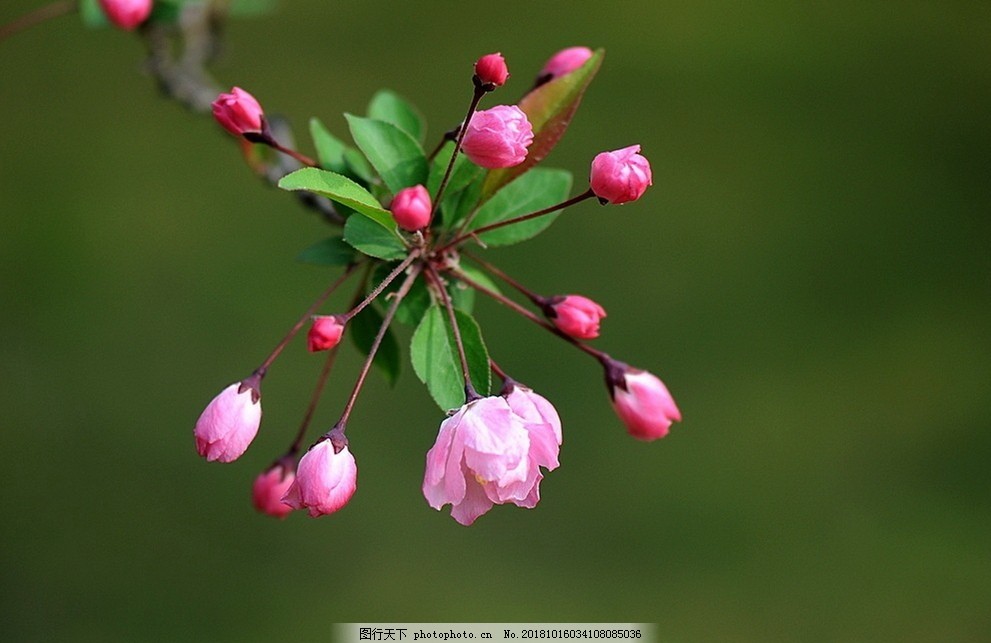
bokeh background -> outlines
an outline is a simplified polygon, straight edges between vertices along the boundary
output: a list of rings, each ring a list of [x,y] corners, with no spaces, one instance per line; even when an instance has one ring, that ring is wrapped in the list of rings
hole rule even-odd
[[[991,641],[991,433],[988,419],[991,376],[991,6],[984,2],[451,2],[385,3],[284,0],[274,16],[231,23],[216,79],[250,89],[268,108],[291,117],[301,138],[312,114],[345,137],[344,111],[362,113],[374,90],[389,86],[421,107],[436,137],[464,114],[473,59],[497,49],[506,55],[514,77],[493,101],[513,101],[552,52],[575,43],[607,48],[606,60],[565,140],[546,162],[584,177],[593,154],[639,142],[653,164],[655,185],[640,203],[607,209],[587,201],[530,244],[491,251],[490,257],[542,293],[582,292],[610,311],[597,346],[663,377],[686,417],[665,440],[644,445],[628,437],[609,406],[597,364],[486,301],[478,309],[490,350],[512,373],[555,402],[566,428],[561,468],[546,478],[537,510],[498,507],[467,529],[427,506],[420,492],[423,460],[442,417],[407,365],[395,390],[373,375],[348,428],[360,468],[359,491],[342,513],[315,521],[297,514],[282,522],[255,514],[249,502],[250,481],[292,438],[321,362],[294,343],[266,378],[264,427],[247,455],[233,465],[208,465],[194,453],[191,429],[203,406],[225,385],[248,374],[335,273],[293,262],[326,228],[290,197],[255,180],[217,124],[161,98],[142,69],[143,47],[131,34],[87,30],[71,15],[0,43],[0,531],[0,639],[7,641],[215,641],[330,640],[335,621],[655,621],[662,641]],[[316,423],[334,422],[360,363],[350,346],[343,354]],[[4,0],[0,23],[39,5],[35,0]]]

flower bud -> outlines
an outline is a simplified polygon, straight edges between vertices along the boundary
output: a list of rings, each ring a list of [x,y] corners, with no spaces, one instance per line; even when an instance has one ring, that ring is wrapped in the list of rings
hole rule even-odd
[[[116,26],[126,30],[133,30],[148,18],[153,8],[153,0],[99,0],[99,4],[109,21]]]
[[[476,62],[474,67],[475,75],[481,84],[491,86],[484,89],[490,90],[503,85],[509,77],[508,69],[505,61],[501,53],[494,53],[483,56]]]
[[[639,154],[640,145],[633,145],[616,151],[599,153],[592,161],[590,176],[590,185],[593,192],[603,203],[620,204],[639,199],[652,183],[651,168],[646,158]]]
[[[410,232],[422,229],[429,224],[432,211],[432,205],[429,193],[422,184],[400,190],[395,196],[391,205],[391,211],[399,227]]]
[[[241,456],[246,450],[257,433],[261,418],[260,392],[258,388],[258,379],[254,377],[227,387],[210,402],[197,420],[194,431],[194,437],[198,453],[209,461],[231,462]]]
[[[553,55],[545,64],[538,77],[538,82],[541,83],[562,76],[578,69],[593,56],[593,51],[587,47],[579,46],[564,49]]]
[[[668,390],[662,381],[651,373],[617,362],[611,361],[606,366],[606,378],[615,411],[626,426],[628,433],[637,439],[649,441],[664,437],[668,432],[672,422],[681,421],[681,414]]]
[[[297,467],[296,478],[282,500],[294,509],[307,509],[311,518],[333,513],[345,506],[355,492],[357,471],[355,459],[346,445],[337,453],[330,439],[323,439],[303,455]]]
[[[341,315],[321,316],[316,314],[312,318],[312,324],[307,336],[307,344],[309,352],[315,352],[328,350],[338,345],[344,332],[346,320]]]
[[[252,501],[255,508],[260,512],[280,519],[292,512],[293,508],[281,500],[295,480],[295,472],[280,462],[276,464],[266,471],[258,475],[252,486]]]
[[[545,314],[558,329],[571,337],[578,339],[593,339],[599,336],[600,320],[606,316],[606,312],[600,305],[588,298],[578,295],[569,295],[562,297],[551,298],[544,308]]]
[[[237,136],[242,136],[246,134],[261,134],[264,125],[263,120],[264,114],[262,108],[256,99],[249,93],[235,86],[230,93],[221,93],[212,104],[212,112],[218,123],[231,133]]]
[[[528,146],[534,141],[532,127],[526,115],[519,107],[500,105],[487,110],[475,111],[466,129],[461,147],[471,161],[482,167],[490,169],[510,167],[520,164],[525,160]]]

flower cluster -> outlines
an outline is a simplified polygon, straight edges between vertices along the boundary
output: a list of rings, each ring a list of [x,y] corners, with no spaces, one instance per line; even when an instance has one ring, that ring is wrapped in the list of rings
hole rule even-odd
[[[354,147],[335,137],[320,121],[312,121],[316,160],[281,142],[258,100],[239,86],[219,95],[211,107],[217,123],[240,140],[247,159],[257,166],[253,145],[264,145],[304,166],[282,177],[279,187],[305,195],[308,203],[322,202],[328,222],[344,228],[305,251],[302,256],[313,263],[341,266],[341,272],[249,377],[224,389],[205,409],[193,429],[197,451],[209,461],[231,462],[243,454],[257,433],[261,419],[261,382],[281,352],[305,326],[309,351],[326,353],[326,361],[300,426],[288,449],[257,477],[251,490],[255,508],[279,519],[304,508],[313,517],[337,512],[348,503],[356,490],[357,466],[346,432],[351,412],[373,364],[394,379],[399,363],[394,321],[411,327],[410,356],[414,371],[446,416],[426,457],[422,490],[428,504],[438,510],[449,504],[454,520],[468,526],[496,505],[537,506],[544,474],[558,468],[563,435],[559,414],[548,400],[508,375],[491,354],[471,310],[476,293],[492,298],[601,363],[612,405],[632,437],[650,441],[665,436],[681,414],[663,382],[652,374],[620,362],[587,342],[598,338],[606,309],[585,295],[539,295],[483,258],[490,248],[521,242],[542,232],[565,210],[589,199],[614,206],[639,200],[653,181],[650,165],[637,144],[599,153],[591,160],[587,188],[572,196],[570,174],[538,166],[564,134],[587,87],[601,65],[603,52],[575,46],[551,56],[519,102],[481,109],[482,99],[508,82],[510,70],[501,52],[481,56],[473,66],[471,102],[464,120],[445,134],[429,154],[423,148],[425,127],[413,107],[391,92],[377,93],[366,116],[346,116]],[[345,334],[366,357],[340,418],[304,452],[302,445]],[[318,310],[347,280],[358,281],[346,311],[318,314]]]

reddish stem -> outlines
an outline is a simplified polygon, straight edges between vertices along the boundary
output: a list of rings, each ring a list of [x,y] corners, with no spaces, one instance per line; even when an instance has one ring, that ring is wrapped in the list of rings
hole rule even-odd
[[[76,0],[60,0],[34,10],[0,27],[0,42],[19,32],[51,19],[70,13],[78,9],[78,4]]]

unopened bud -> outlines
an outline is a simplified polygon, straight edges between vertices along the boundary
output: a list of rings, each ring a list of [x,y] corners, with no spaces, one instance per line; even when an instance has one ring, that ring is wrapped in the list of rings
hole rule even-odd
[[[501,53],[493,53],[481,57],[475,64],[475,75],[483,88],[489,91],[504,84],[509,76],[508,68],[505,61]]]
[[[534,137],[532,127],[525,113],[517,106],[500,105],[489,109],[475,112],[468,125],[463,140],[462,149],[471,161],[484,168],[492,169],[516,166],[524,161]]]
[[[308,332],[307,341],[308,351],[313,352],[328,350],[338,345],[345,329],[345,322],[342,316],[337,315],[325,316],[314,315],[312,319],[312,324]]]
[[[395,196],[391,205],[391,211],[399,227],[410,232],[422,229],[429,224],[432,210],[431,198],[426,188],[422,184],[400,190]]]
[[[639,199],[652,183],[652,177],[650,165],[647,159],[639,154],[640,146],[634,145],[614,151],[600,153],[592,160],[590,176],[590,186],[595,195],[604,203],[620,204]]]
[[[99,0],[99,4],[109,21],[117,27],[127,30],[133,30],[148,18],[153,8],[153,0]]]
[[[551,298],[544,308],[544,312],[553,324],[560,330],[571,337],[578,339],[593,339],[599,336],[600,320],[606,316],[605,310],[598,304],[592,300],[580,295],[566,295],[568,296]]]
[[[261,134],[264,125],[263,120],[264,114],[262,108],[256,99],[249,93],[235,86],[229,93],[221,93],[211,105],[213,114],[218,123],[231,133],[237,136],[242,136],[246,134]]]

